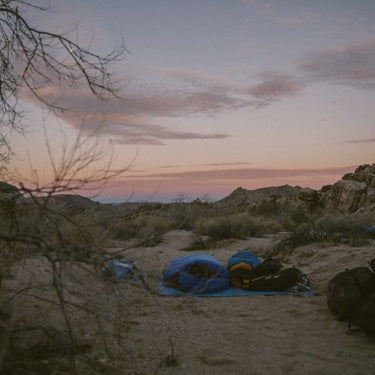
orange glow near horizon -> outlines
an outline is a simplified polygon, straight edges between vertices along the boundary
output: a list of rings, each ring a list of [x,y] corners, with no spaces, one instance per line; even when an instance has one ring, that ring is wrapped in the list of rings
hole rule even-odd
[[[113,181],[108,184],[105,191],[101,196],[106,197],[111,197],[117,200],[119,199],[135,201],[140,199],[145,200],[156,201],[161,198],[163,200],[174,200],[178,195],[182,195],[192,199],[206,197],[210,197],[215,200],[227,196],[234,190],[239,187],[249,190],[287,184],[293,186],[307,187],[319,190],[322,186],[332,184],[339,180],[345,173],[354,171],[353,167],[346,168],[328,169],[305,171],[279,170],[279,171],[266,170],[256,171],[249,170],[249,177],[245,178],[238,177],[234,179],[232,175],[237,173],[241,175],[241,171],[235,170],[218,171],[192,171],[179,174],[164,175],[164,177],[149,176],[145,175],[137,178],[124,176],[122,181]],[[268,174],[268,177],[260,177],[259,174]],[[229,177],[225,179],[225,172]],[[215,172],[219,175],[215,178]]]

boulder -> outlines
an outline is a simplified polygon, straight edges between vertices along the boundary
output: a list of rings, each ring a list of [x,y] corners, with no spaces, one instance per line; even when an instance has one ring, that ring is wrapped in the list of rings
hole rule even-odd
[[[298,199],[302,202],[302,207],[300,204],[299,206],[301,209],[306,208],[309,212],[313,212],[321,208],[322,206],[322,202],[321,197],[318,191],[310,188],[302,188],[298,195]]]
[[[366,186],[371,187],[375,187],[375,164],[369,165],[371,164],[366,164],[359,166],[353,173],[349,173],[345,174],[342,178],[344,180],[352,180],[366,183]]]
[[[367,204],[367,186],[365,182],[360,182],[356,180],[352,179],[342,179],[335,183],[326,194],[325,199],[325,208],[331,210],[338,210],[345,213],[351,213],[355,212],[360,208]]]
[[[371,188],[367,188],[367,200],[369,204],[374,204],[375,202],[375,187],[369,187]]]
[[[315,190],[310,188],[302,188],[298,195],[298,199],[299,199],[302,201],[312,203],[317,203],[321,200],[320,199],[318,191]]]

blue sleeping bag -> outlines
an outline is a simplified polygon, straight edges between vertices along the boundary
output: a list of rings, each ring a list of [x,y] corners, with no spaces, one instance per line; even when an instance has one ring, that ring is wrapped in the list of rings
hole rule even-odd
[[[227,268],[229,269],[233,266],[240,263],[244,263],[250,265],[253,269],[257,266],[262,263],[262,261],[258,256],[251,252],[247,250],[242,250],[244,251],[239,251],[232,256],[228,261],[227,264]]]
[[[229,286],[229,273],[226,268],[213,256],[206,254],[194,254],[182,256],[171,261],[164,269],[162,273],[162,282],[169,286],[171,286],[182,291],[192,293],[207,293],[218,292],[227,289]]]

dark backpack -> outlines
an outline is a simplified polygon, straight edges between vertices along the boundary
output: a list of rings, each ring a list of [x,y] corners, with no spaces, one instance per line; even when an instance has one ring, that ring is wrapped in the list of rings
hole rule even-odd
[[[367,333],[373,336],[375,336],[375,293],[373,293],[369,298],[365,300],[361,308],[360,314],[359,317],[359,326]]]
[[[283,265],[277,260],[270,258],[263,261],[263,262],[252,269],[240,266],[230,270],[230,279],[231,285],[247,290],[262,291],[283,291],[289,289],[299,281],[302,272],[296,268],[283,268]]]
[[[339,273],[329,281],[327,296],[327,305],[339,321],[348,321],[349,325],[354,324],[358,324],[361,307],[363,303],[375,290],[374,274],[368,267],[357,267],[352,269],[348,269]]]
[[[232,265],[229,269],[230,275],[230,281],[231,285],[240,288],[245,289],[249,289],[249,284],[252,280],[260,278],[264,276],[274,274],[280,271],[284,267],[279,261],[270,258],[265,260],[259,264],[255,266],[242,262],[237,263]]]
[[[277,260],[272,258],[269,258],[264,260],[261,264],[257,265],[254,269],[254,275],[255,277],[259,277],[276,273],[282,270],[283,266],[282,263]]]
[[[270,274],[266,274],[255,278],[248,281],[247,285],[245,280],[244,284],[243,289],[258,291],[284,291],[290,288],[297,283],[302,272],[298,269],[294,267],[288,268],[281,268],[278,272]]]

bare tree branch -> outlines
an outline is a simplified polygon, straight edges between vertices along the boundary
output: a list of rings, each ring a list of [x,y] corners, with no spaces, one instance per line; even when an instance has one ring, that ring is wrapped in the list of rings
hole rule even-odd
[[[23,115],[20,103],[20,92],[24,91],[29,93],[50,110],[64,110],[64,108],[49,100],[40,90],[46,87],[64,84],[74,88],[85,82],[88,89],[99,98],[105,100],[111,97],[119,97],[119,87],[110,68],[113,63],[122,59],[127,51],[122,38],[119,45],[106,55],[102,56],[81,45],[70,38],[68,34],[59,34],[33,27],[25,17],[27,8],[33,8],[45,13],[49,9],[41,7],[22,0],[0,0],[0,119],[1,123],[0,132],[0,155],[5,162],[8,158],[11,151],[7,136],[9,129],[14,130],[20,133],[24,131],[21,120]]]

